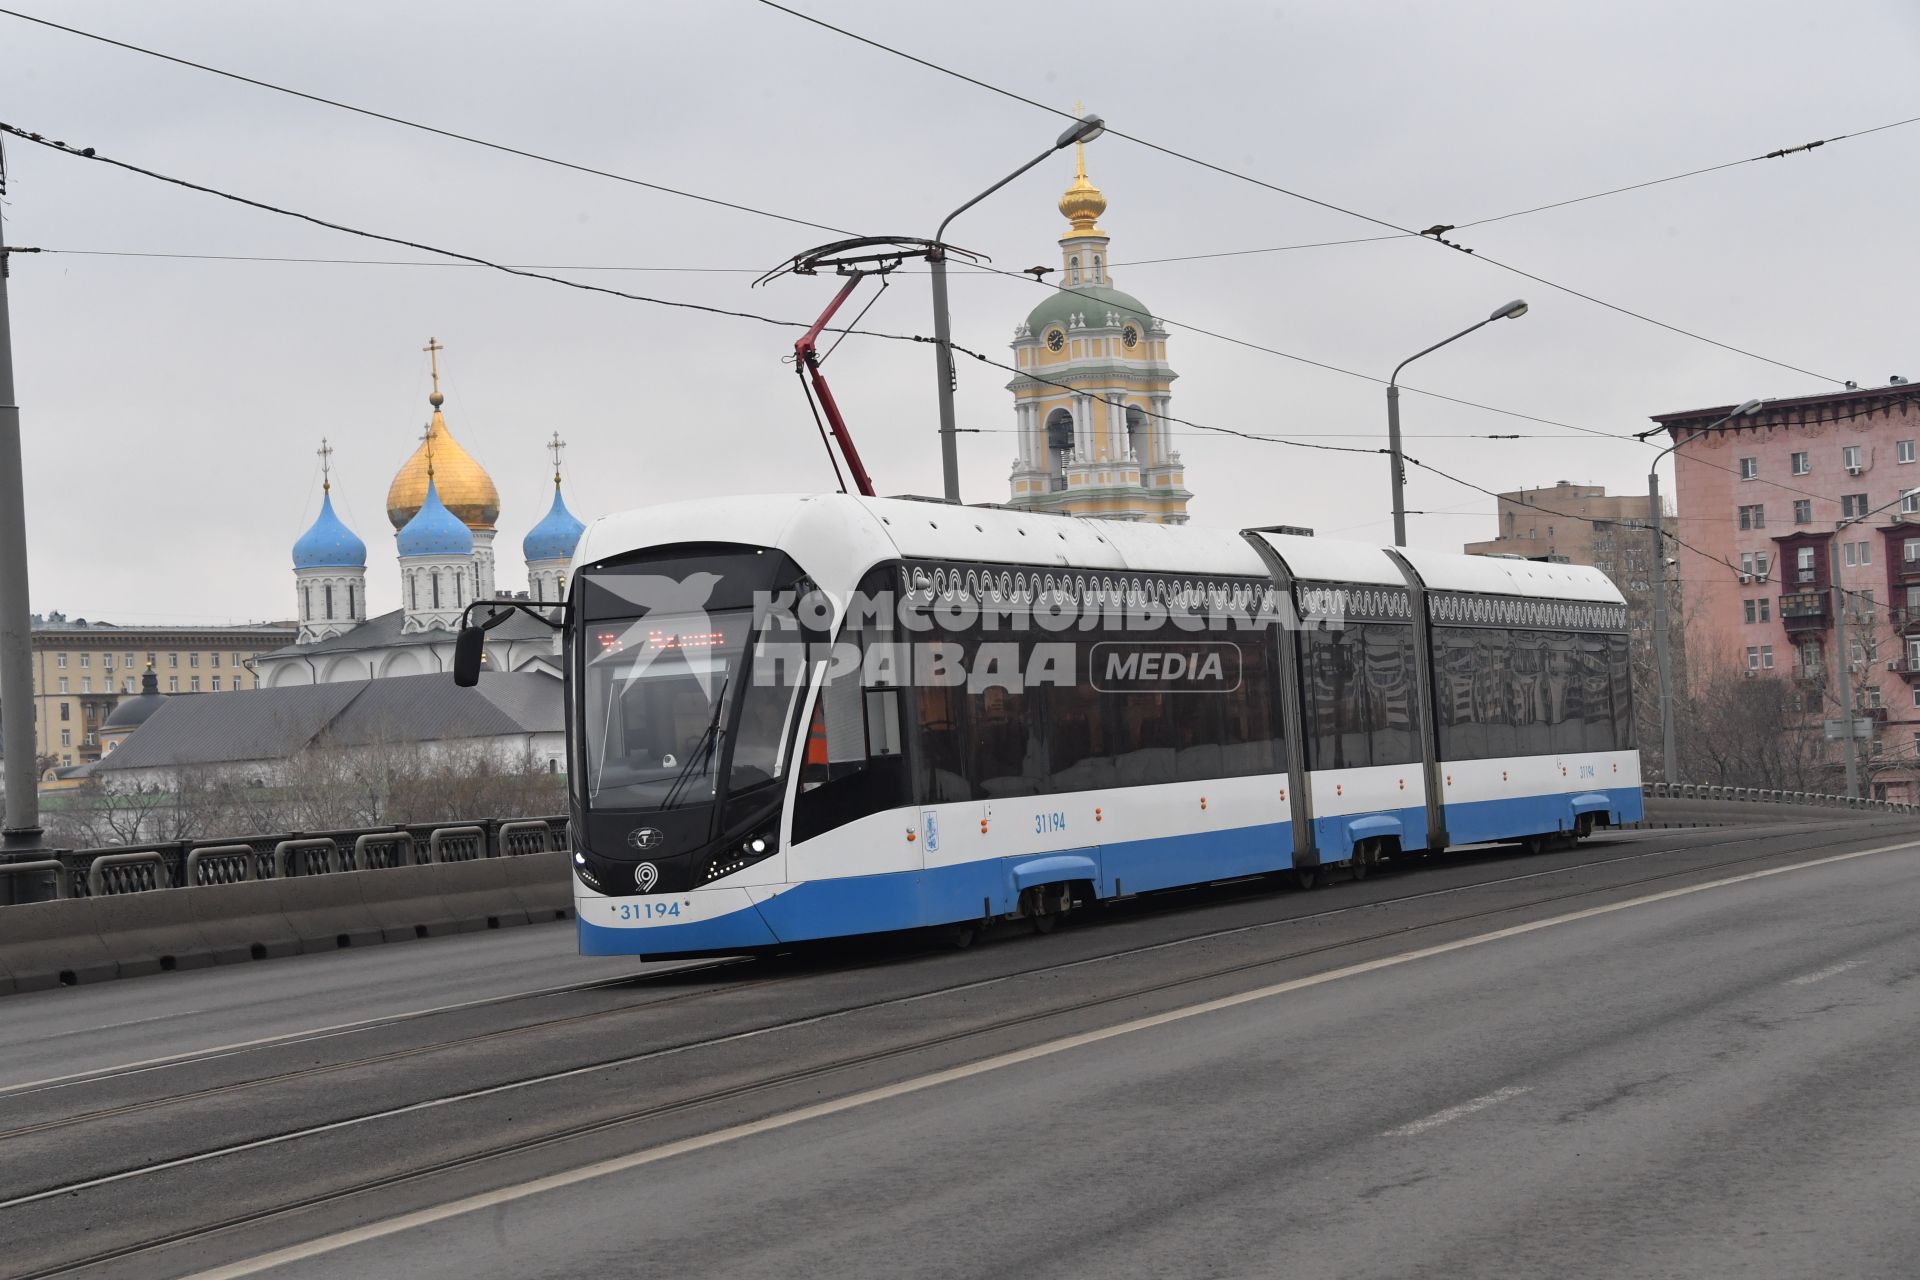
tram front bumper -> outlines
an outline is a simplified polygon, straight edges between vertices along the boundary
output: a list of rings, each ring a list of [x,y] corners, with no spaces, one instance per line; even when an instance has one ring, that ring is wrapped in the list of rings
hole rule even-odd
[[[576,883],[575,903],[580,954],[593,956],[638,955],[729,954],[774,946],[779,944],[746,888],[726,887],[683,891],[679,893],[612,897],[582,892]]]

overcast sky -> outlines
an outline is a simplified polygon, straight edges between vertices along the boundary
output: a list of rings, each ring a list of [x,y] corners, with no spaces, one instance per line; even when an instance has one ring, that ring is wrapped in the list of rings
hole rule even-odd
[[[318,508],[317,442],[332,438],[341,513],[368,543],[374,611],[399,604],[384,491],[427,417],[426,337],[441,339],[449,424],[501,488],[501,583],[524,585],[518,542],[549,500],[543,440],[566,437],[569,503],[580,516],[703,494],[829,488],[833,479],[789,366],[791,331],[587,294],[472,268],[216,262],[71,255],[15,258],[10,297],[27,472],[33,608],[128,622],[218,622],[292,616],[290,546]],[[1118,128],[1314,197],[1414,228],[1469,221],[1920,115],[1911,69],[1920,23],[1912,0],[1565,3],[900,3],[794,0],[797,8],[1065,109],[1083,101]],[[21,0],[32,12],[137,44],[530,150],[842,228],[926,236],[951,208],[1048,144],[1061,120],[743,0],[531,6],[444,0],[292,6]],[[1661,411],[1832,389],[1832,383],[1693,341],[1418,239],[1134,267],[1135,260],[1375,235],[1381,229],[1109,136],[1089,147],[1089,173],[1107,195],[1115,282],[1170,322],[1176,415],[1226,428],[1377,447],[1385,434],[1381,386],[1184,330],[1188,324],[1374,376],[1516,296],[1533,307],[1413,366],[1409,385],[1620,435]],[[369,230],[520,264],[737,269],[741,273],[571,272],[636,292],[811,320],[833,286],[795,278],[750,290],[751,275],[830,235],[490,152],[0,17],[0,119],[168,173]],[[1462,242],[1550,280],[1820,375],[1872,385],[1920,370],[1911,296],[1920,124],[1461,233]],[[7,243],[67,250],[412,259],[421,257],[12,142]],[[1196,524],[1310,524],[1324,536],[1388,537],[1386,463],[1178,430]],[[1495,490],[1567,480],[1642,491],[1650,450],[1410,395],[1402,402],[1409,452]],[[827,368],[881,493],[939,493],[932,352],[919,345],[851,338]],[[962,217],[949,236],[1011,269],[1058,261],[1063,155]],[[1014,448],[1005,372],[961,362],[963,487],[969,500],[1004,501]],[[998,357],[1042,291],[1027,281],[961,273],[952,285],[955,341]],[[1493,534],[1492,499],[1414,471],[1410,540],[1443,549]],[[930,331],[926,276],[902,274],[864,322],[895,334]],[[1440,438],[1518,430],[1531,439]]]

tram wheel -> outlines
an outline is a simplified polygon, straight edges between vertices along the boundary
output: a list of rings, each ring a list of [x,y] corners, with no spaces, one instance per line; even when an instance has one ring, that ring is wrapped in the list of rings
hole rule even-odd
[[[1318,886],[1322,880],[1322,871],[1320,865],[1312,866],[1296,866],[1293,870],[1293,881],[1296,888],[1301,892],[1309,891]]]
[[[949,943],[954,950],[965,950],[971,948],[980,936],[981,928],[977,923],[968,923],[952,928],[948,935]]]
[[[1353,848],[1349,861],[1349,873],[1352,880],[1357,882],[1366,879],[1370,869],[1371,854],[1369,846],[1365,841]]]
[[[1059,914],[1049,911],[1030,916],[1029,921],[1034,933],[1043,935],[1053,932],[1059,922]]]

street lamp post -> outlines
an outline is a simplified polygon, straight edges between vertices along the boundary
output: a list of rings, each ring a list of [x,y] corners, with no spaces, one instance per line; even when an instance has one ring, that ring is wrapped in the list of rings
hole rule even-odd
[[[1400,424],[1398,374],[1410,363],[1473,332],[1494,320],[1518,318],[1527,313],[1528,305],[1524,300],[1515,300],[1494,311],[1485,319],[1412,355],[1395,367],[1387,388],[1389,450],[1390,456],[1393,529],[1395,546],[1406,546],[1406,537],[1404,500],[1404,466]]]
[[[944,245],[945,228],[958,216],[1069,145],[1095,140],[1105,130],[1104,121],[1097,114],[1082,118],[1060,134],[1052,146],[951,212],[938,227],[930,253],[943,481],[946,501],[960,502],[954,393],[954,381]]]
[[[1681,440],[1677,440],[1656,454],[1648,473],[1648,521],[1651,532],[1653,559],[1654,620],[1653,631],[1658,672],[1659,706],[1662,730],[1664,782],[1677,784],[1676,732],[1672,706],[1673,700],[1666,570],[1662,511],[1657,466],[1660,460],[1684,444],[1716,429],[1735,418],[1751,414],[1761,407],[1762,401],[1750,398],[1725,416]]]

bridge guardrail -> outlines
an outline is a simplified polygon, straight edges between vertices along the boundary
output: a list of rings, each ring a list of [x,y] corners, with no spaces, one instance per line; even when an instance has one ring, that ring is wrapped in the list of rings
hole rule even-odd
[[[166,859],[159,851],[148,850],[103,855],[93,858],[87,872],[88,896],[97,897],[171,888],[173,884]]]
[[[182,885],[186,887],[243,882],[256,879],[257,856],[252,846],[247,844],[201,845],[188,851],[184,860]]]

